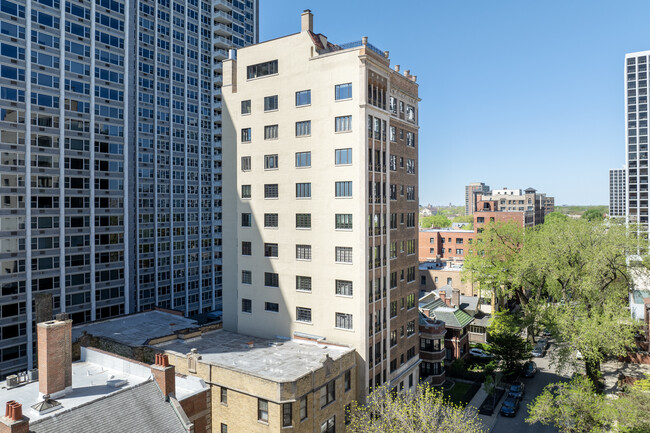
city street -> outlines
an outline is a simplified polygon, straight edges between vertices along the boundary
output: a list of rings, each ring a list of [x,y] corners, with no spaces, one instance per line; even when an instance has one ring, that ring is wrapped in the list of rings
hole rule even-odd
[[[538,423],[533,425],[526,424],[525,419],[528,414],[528,406],[537,395],[541,394],[545,386],[551,383],[569,379],[555,373],[554,369],[549,367],[549,354],[542,358],[532,358],[537,365],[538,371],[536,375],[532,378],[523,378],[526,387],[524,397],[520,404],[519,410],[514,418],[509,418],[497,415],[496,421],[491,431],[493,433],[517,433],[521,432],[532,433],[554,433],[558,431],[555,427],[542,425]],[[500,405],[496,408],[500,409]]]

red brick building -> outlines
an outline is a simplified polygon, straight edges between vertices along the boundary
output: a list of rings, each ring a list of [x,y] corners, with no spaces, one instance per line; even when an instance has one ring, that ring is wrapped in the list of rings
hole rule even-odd
[[[432,229],[424,229],[419,231],[419,261],[423,262],[442,259],[458,259],[463,260],[468,253],[475,238],[475,232],[470,230]]]

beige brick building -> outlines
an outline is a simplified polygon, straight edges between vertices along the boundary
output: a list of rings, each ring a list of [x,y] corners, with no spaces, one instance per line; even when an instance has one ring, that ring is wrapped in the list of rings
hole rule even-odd
[[[362,396],[379,384],[403,390],[413,387],[418,383],[419,346],[417,333],[418,259],[418,84],[408,70],[402,74],[398,65],[391,69],[387,53],[369,44],[367,38],[348,44],[332,44],[324,35],[314,33],[311,12],[301,14],[301,32],[240,49],[231,60],[224,61],[223,157],[224,225],[224,250],[238,253],[224,255],[224,330],[265,337],[311,338],[354,347],[358,355],[358,385]]]

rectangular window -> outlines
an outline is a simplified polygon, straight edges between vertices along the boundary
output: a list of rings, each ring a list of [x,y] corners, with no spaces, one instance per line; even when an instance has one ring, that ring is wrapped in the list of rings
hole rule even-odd
[[[311,277],[305,276],[296,276],[296,290],[299,291],[307,292],[311,292],[312,286],[312,281]]]
[[[335,401],[336,398],[335,393],[335,380],[332,380],[320,388],[320,403],[321,409],[331,403]]]
[[[264,256],[267,257],[278,257],[278,244],[276,243],[264,243]]]
[[[312,152],[309,151],[305,152],[296,152],[295,155],[296,159],[295,166],[298,167],[310,167],[311,165],[311,153]]]
[[[352,214],[335,214],[335,229],[344,230],[352,230],[353,227],[352,222]]]
[[[258,399],[258,420],[264,422],[268,422],[268,400]]]
[[[305,91],[300,91],[296,92],[296,100],[295,102],[296,106],[301,106],[310,105],[311,103],[311,91],[309,90],[303,90]]]
[[[349,329],[349,330],[353,329],[353,325],[352,314],[340,313],[336,313],[335,318],[335,326],[336,328],[345,329]]]
[[[283,403],[283,419],[282,426],[284,427],[288,427],[292,426],[292,403]]]
[[[342,280],[335,280],[336,295],[347,296],[353,296],[353,285],[352,281]]]
[[[251,198],[251,185],[242,185],[241,188],[241,197],[244,198]]]
[[[335,100],[339,100],[348,99],[352,98],[352,83],[347,83],[343,84],[340,84],[335,86]]]
[[[297,137],[302,136],[307,136],[311,135],[311,121],[301,121],[295,123],[296,135]]]
[[[242,255],[246,255],[248,256],[252,255],[252,243],[247,241],[242,241]]]
[[[347,370],[344,374],[344,391],[348,392],[351,388],[351,370]]]
[[[333,416],[321,424],[320,433],[335,433],[335,416]]]
[[[268,125],[264,127],[264,138],[265,140],[276,139],[278,138],[278,126],[277,124],[275,125]]]
[[[241,157],[241,170],[244,171],[250,171],[251,169],[251,157],[249,156],[245,156]]]
[[[279,312],[279,304],[277,303],[265,302],[265,311],[272,312]]]
[[[274,96],[270,96],[264,97],[264,112],[276,110],[278,109],[278,95],[272,95]]]
[[[241,131],[241,141],[242,143],[251,141],[251,128],[243,128]]]
[[[299,198],[310,198],[311,196],[311,183],[296,183],[296,197]]]
[[[278,169],[278,157],[277,153],[272,155],[265,155],[264,158],[264,169],[268,170],[273,169]]]
[[[307,245],[299,244],[300,245],[296,245],[296,259],[299,260],[305,260],[310,261],[311,259],[311,245]]]
[[[353,116],[349,115],[348,116],[344,116],[336,117],[335,120],[335,132],[351,131],[352,127],[352,117]]]
[[[221,428],[221,433],[228,433],[228,428],[226,424],[222,423],[220,424]]]
[[[308,411],[307,406],[308,408],[307,401],[307,396],[305,396],[300,399],[300,420],[302,421],[308,418]]]
[[[249,299],[242,299],[242,312],[248,313],[252,313],[252,301]]]
[[[244,100],[246,101],[241,101],[241,114],[243,115],[252,113],[251,112],[251,100]]]
[[[242,284],[252,284],[252,272],[248,270],[242,270]]]
[[[251,227],[252,217],[251,213],[242,213],[241,216],[241,226],[244,227]]]
[[[276,213],[265,213],[264,216],[264,227],[269,228],[277,228],[278,226],[278,214]]]
[[[303,213],[299,214],[296,214],[296,228],[301,229],[306,229],[311,228],[311,214],[307,213]]]
[[[220,390],[220,401],[222,404],[227,405],[228,401],[227,396],[227,388],[221,387]]]
[[[351,148],[348,148],[344,149],[336,149],[335,152],[335,164],[338,165],[344,165],[351,164],[352,162],[352,150]]]
[[[247,79],[257,78],[278,73],[278,60],[271,61],[253,65],[247,67]]]
[[[395,142],[396,140],[396,127],[394,126],[390,126],[389,131],[389,138],[391,142]]]
[[[352,197],[352,181],[338,181],[336,182],[335,183],[335,197]]]
[[[279,277],[277,273],[273,273],[265,272],[265,286],[270,287],[279,287]]]
[[[278,198],[278,184],[265,184],[264,187],[264,197],[267,198]]]
[[[311,323],[312,321],[312,313],[310,308],[296,307],[296,321],[300,322]]]
[[[340,263],[352,263],[352,247],[335,247],[335,262]]]

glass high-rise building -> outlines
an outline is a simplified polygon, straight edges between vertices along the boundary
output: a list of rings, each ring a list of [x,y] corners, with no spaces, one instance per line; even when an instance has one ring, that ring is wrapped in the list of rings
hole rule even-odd
[[[159,306],[177,309],[189,316],[220,308],[221,274],[221,60],[227,58],[227,49],[257,42],[258,1],[140,0],[30,0],[0,0],[0,376],[33,366],[35,344],[34,305],[39,294],[51,294],[53,312],[67,311],[75,323],[97,320]]]

